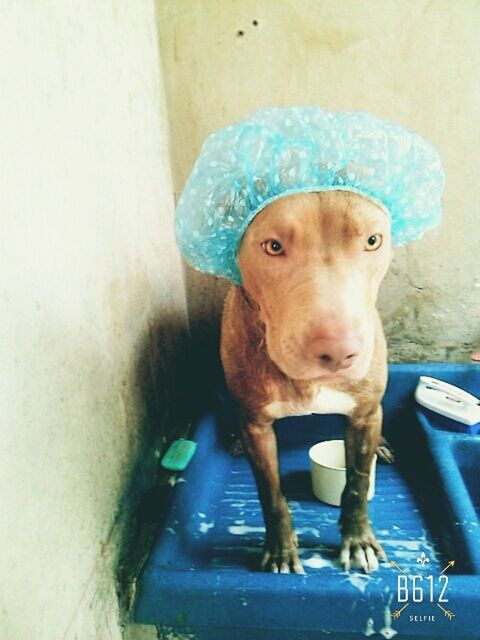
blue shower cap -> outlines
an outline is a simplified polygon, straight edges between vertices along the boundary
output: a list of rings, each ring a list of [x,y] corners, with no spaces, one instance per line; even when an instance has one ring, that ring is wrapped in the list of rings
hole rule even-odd
[[[176,230],[177,242],[188,263],[199,271],[224,277],[237,284],[242,283],[237,263],[237,254],[241,239],[255,215],[273,201],[289,194],[341,190],[357,193],[373,201],[391,215],[393,244],[400,245],[416,239],[440,222],[442,212],[441,199],[444,183],[444,174],[438,153],[424,138],[393,123],[389,123],[363,112],[326,112],[317,107],[264,108],[236,124],[215,132],[207,138],[178,203],[176,215]]]

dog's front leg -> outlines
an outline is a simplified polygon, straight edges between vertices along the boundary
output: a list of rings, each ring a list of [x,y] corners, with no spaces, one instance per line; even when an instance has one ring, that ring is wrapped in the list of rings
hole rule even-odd
[[[367,497],[369,486],[369,476],[373,459],[380,440],[382,417],[382,410],[380,404],[368,412],[360,412],[351,416],[347,427],[345,443],[347,476],[346,486],[342,495],[341,507],[340,526],[342,537],[342,543],[340,555],[340,563],[346,571],[351,567],[362,567],[367,574],[378,568],[378,558],[386,560],[385,554],[381,546],[376,539],[369,522]]]
[[[304,573],[297,551],[297,538],[292,526],[291,517],[286,500],[281,491],[278,464],[278,458],[276,438],[271,421],[256,418],[255,420],[246,419],[242,420],[241,431],[242,441],[254,473],[264,518],[266,533],[265,547],[261,563],[262,570],[277,573]]]

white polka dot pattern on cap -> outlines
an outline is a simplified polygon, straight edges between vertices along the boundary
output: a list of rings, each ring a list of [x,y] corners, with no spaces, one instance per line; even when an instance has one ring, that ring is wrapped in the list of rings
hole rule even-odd
[[[401,127],[361,112],[326,112],[317,107],[264,108],[236,124],[215,132],[207,138],[178,203],[176,218],[177,242],[187,261],[197,270],[225,277],[238,285],[241,281],[236,259],[238,247],[245,231],[255,215],[271,202],[287,194],[333,190],[346,190],[361,194],[382,206],[391,214],[393,243],[399,245],[417,239],[428,229],[439,224],[442,213],[441,199],[444,185],[444,174],[438,153],[424,138]]]

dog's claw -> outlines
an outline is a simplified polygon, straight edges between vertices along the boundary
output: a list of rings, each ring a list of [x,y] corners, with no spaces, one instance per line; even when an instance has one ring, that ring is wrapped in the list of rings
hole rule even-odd
[[[284,574],[288,573],[305,574],[302,564],[298,556],[295,546],[289,550],[274,551],[265,550],[262,559],[260,567],[262,571],[274,573],[280,573]]]
[[[281,573],[294,573],[301,574],[305,573],[301,562],[298,556],[298,538],[296,532],[292,529],[290,514],[285,501],[283,512],[282,511],[270,520],[262,558],[260,565],[261,570],[266,572]]]
[[[395,453],[392,447],[388,441],[382,436],[379,445],[376,452],[379,459],[383,462],[387,464],[393,464],[395,461]]]
[[[260,569],[263,571],[268,571],[269,564],[270,560],[270,554],[269,552],[265,550],[261,560]]]
[[[306,572],[305,571],[300,561],[299,560],[293,563],[293,572],[297,574],[305,575]]]
[[[361,536],[345,536],[341,548],[339,561],[343,569],[347,571],[351,568],[361,568],[367,574],[377,570],[379,566],[379,561],[386,561],[387,559],[385,552],[381,546],[372,534]]]

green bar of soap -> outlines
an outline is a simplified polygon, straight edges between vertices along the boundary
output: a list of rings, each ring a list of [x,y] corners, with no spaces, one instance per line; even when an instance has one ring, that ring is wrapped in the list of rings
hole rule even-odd
[[[174,441],[170,446],[164,455],[161,461],[161,465],[165,468],[172,471],[182,471],[186,468],[194,454],[197,446],[195,442],[183,438]]]

